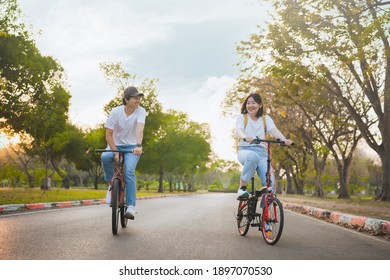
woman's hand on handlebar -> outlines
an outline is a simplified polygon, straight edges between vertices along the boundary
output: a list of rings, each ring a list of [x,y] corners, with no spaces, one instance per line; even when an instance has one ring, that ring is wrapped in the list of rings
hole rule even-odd
[[[286,146],[290,146],[293,145],[293,141],[289,139],[285,139],[281,141],[284,142]]]
[[[242,140],[248,143],[252,143],[253,142],[255,138],[251,137],[246,137]]]

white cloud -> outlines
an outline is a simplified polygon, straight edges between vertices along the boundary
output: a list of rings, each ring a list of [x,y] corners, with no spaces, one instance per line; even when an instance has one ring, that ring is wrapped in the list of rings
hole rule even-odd
[[[158,78],[162,81],[158,84],[159,97],[165,109],[175,109],[188,113],[193,120],[210,124],[213,140],[213,148],[221,157],[234,158],[230,136],[234,123],[231,119],[223,119],[221,115],[221,103],[226,91],[234,82],[233,77],[238,70],[234,68],[235,44],[247,38],[266,17],[267,7],[261,6],[258,0],[166,0],[162,1],[148,0],[114,0],[110,1],[64,0],[19,0],[18,2],[26,18],[27,23],[32,23],[34,30],[43,30],[35,39],[38,47],[43,55],[50,55],[57,59],[65,69],[72,96],[70,114],[71,121],[83,127],[93,127],[105,121],[103,106],[116,94],[116,88],[108,84],[99,68],[99,63],[106,62],[121,61],[126,71],[149,78]]]
[[[227,90],[234,84],[235,80],[234,78],[227,76],[223,76],[219,77],[209,77],[198,86],[194,85],[182,88],[177,92],[171,92],[173,93],[159,98],[162,102],[164,108],[174,109],[179,111],[183,111],[188,113],[191,119],[195,121],[209,124],[212,135],[212,147],[215,153],[226,159],[232,160],[236,159],[234,148],[234,141],[231,136],[235,125],[235,117],[226,117],[222,116],[222,103],[225,97]]]

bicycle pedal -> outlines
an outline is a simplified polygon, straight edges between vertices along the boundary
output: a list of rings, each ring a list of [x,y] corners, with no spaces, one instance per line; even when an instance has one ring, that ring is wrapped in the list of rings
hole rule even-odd
[[[262,225],[259,223],[255,223],[251,224],[251,227],[259,227]]]

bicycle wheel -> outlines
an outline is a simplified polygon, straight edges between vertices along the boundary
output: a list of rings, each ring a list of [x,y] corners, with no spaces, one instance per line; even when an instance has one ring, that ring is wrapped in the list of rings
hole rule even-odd
[[[122,228],[126,228],[127,226],[128,218],[125,217],[125,213],[127,209],[126,202],[126,193],[125,186],[123,186],[123,188],[120,195],[121,195],[120,212],[120,219]]]
[[[236,215],[238,229],[239,233],[241,236],[245,236],[247,233],[249,229],[250,224],[249,211],[248,201],[240,201],[238,205],[237,216]]]
[[[125,213],[127,209],[127,206],[121,206],[120,209],[120,216],[121,224],[122,228],[126,228],[127,226],[128,218],[125,217]]]
[[[112,203],[111,201],[112,209],[112,232],[115,236],[116,235],[118,230],[119,216],[119,211],[120,213],[119,207],[119,203],[120,199],[119,198],[120,192],[119,187],[120,189],[120,180],[116,179],[115,179],[113,184],[112,193]]]
[[[263,209],[262,220],[262,225],[261,229],[263,237],[266,243],[270,245],[275,245],[280,238],[283,230],[284,222],[284,214],[282,205],[280,201],[274,196],[270,195],[266,195],[264,201],[262,208]]]

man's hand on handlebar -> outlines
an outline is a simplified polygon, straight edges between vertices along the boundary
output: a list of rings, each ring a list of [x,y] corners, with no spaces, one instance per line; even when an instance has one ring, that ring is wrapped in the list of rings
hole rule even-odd
[[[137,147],[133,149],[133,154],[138,155],[139,156],[143,154],[142,149],[142,147]]]
[[[114,161],[115,163],[119,163],[119,154],[120,153],[116,152],[114,154]]]

